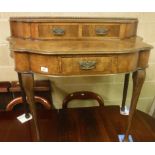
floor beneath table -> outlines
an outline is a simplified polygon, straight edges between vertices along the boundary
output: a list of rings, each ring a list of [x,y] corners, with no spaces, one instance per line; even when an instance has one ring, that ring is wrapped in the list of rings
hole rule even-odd
[[[39,125],[41,136],[41,141],[70,141],[68,142],[75,141],[118,141],[118,134],[124,134],[126,129],[127,121],[127,116],[120,115],[118,106],[106,106],[105,108],[97,107],[85,108],[81,108],[61,110],[57,111],[57,110],[48,111],[42,110],[43,111],[38,111]],[[23,111],[13,111],[11,112],[0,112],[0,141],[32,141],[32,132],[30,124],[33,123],[30,121],[26,123],[22,124],[18,121],[17,121],[16,117],[23,113]],[[137,110],[133,122],[131,132],[134,141],[155,141],[155,120],[146,114]]]

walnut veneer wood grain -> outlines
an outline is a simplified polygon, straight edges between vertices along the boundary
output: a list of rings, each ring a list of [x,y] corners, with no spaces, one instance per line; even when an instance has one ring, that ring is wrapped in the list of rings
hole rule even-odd
[[[38,33],[35,33],[37,34],[31,37],[38,39],[36,38],[40,39],[38,38],[43,39],[50,39],[54,38],[52,39],[56,38],[54,39],[59,38],[59,39],[66,38],[70,38],[74,37],[77,38],[79,34],[79,25],[77,24],[55,24],[45,23],[47,24],[42,24],[34,25],[38,28],[36,28]],[[60,29],[64,30],[64,34],[62,35],[57,35],[51,30],[55,30],[53,29]]]
[[[122,105],[124,110],[127,93],[128,83],[127,73],[133,72],[133,89],[131,105],[125,137],[124,141],[128,141],[128,136],[130,133],[131,125],[138,99],[145,77],[145,70],[148,65],[149,56],[152,46],[143,42],[142,38],[136,36],[137,28],[137,19],[131,18],[86,18],[56,17],[52,18],[46,17],[26,17],[16,17],[10,18],[11,32],[11,37],[8,39],[10,43],[10,49],[15,60],[15,68],[17,72],[21,74],[23,86],[29,102],[31,111],[34,118],[34,125],[36,140],[40,141],[39,127],[37,121],[37,117],[34,105],[33,91],[32,86],[33,82],[32,73],[38,73],[43,75],[58,76],[68,76],[77,75],[75,76],[90,75],[115,74],[122,73],[126,74]],[[25,85],[29,81],[30,84]]]
[[[24,52],[41,54],[56,55],[66,55],[73,54],[71,55],[82,54],[94,54],[95,52],[95,55],[100,54],[117,54],[121,53],[123,54],[128,53],[132,53],[147,50],[151,50],[152,46],[142,41],[142,38],[138,37],[133,37],[129,39],[120,40],[112,39],[104,39],[99,41],[94,39],[92,40],[72,40],[64,39],[57,41],[59,40],[45,41],[33,40],[29,39],[25,39],[13,38],[15,37],[7,39],[10,41],[10,49],[13,51]]]
[[[146,68],[148,65],[149,51],[142,51],[144,52],[139,52],[123,54],[115,54],[98,55],[92,54],[94,55],[82,55],[78,54],[73,56],[74,55],[47,55],[32,53],[22,52],[24,53],[18,52],[14,52],[15,66],[16,71],[19,72],[32,72],[41,74],[54,75],[87,75],[108,74],[113,74],[130,72],[134,71],[139,68]],[[92,62],[90,61],[95,61],[95,63],[94,68],[90,69],[81,69],[80,66],[80,62]],[[47,68],[47,71],[42,70],[42,66],[43,67]]]
[[[103,18],[55,18],[50,18],[44,17],[46,18],[30,18],[32,19],[26,18],[11,18],[10,20],[11,28],[11,32],[12,36],[24,38],[43,39],[60,39],[64,38],[69,39],[74,39],[83,38],[87,39],[95,37],[99,39],[104,38],[120,38],[122,39],[134,36],[136,36],[137,26],[137,19],[129,19],[131,18],[125,19],[117,19],[113,18],[109,19]],[[55,28],[64,30],[64,35],[54,35],[53,30]],[[96,33],[97,29],[102,31],[102,33]],[[104,30],[107,30],[106,33],[103,33]]]

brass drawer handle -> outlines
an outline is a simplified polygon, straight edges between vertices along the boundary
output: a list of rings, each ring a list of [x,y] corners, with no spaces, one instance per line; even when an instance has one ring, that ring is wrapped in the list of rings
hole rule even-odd
[[[61,28],[54,28],[52,31],[54,35],[61,36],[65,34],[65,30]]]
[[[98,35],[103,36],[108,34],[109,30],[105,28],[97,28],[96,31],[96,35]]]
[[[80,69],[84,70],[88,70],[93,69],[96,67],[96,61],[81,61],[79,62],[80,66]]]

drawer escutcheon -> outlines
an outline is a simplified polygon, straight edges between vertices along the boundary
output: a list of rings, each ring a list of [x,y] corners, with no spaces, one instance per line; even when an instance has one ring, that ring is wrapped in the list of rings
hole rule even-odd
[[[96,68],[96,61],[80,61],[79,63],[80,65],[80,69],[84,70],[88,70]]]
[[[104,28],[98,28],[94,31],[96,31],[96,35],[98,35],[103,36],[108,34],[109,30],[110,29]]]
[[[65,34],[65,30],[61,28],[54,28],[53,30],[52,28],[52,33],[55,35],[59,36],[63,36]]]

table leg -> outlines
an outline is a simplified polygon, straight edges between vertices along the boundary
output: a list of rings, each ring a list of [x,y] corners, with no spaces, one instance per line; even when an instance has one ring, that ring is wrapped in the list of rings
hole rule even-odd
[[[30,117],[29,112],[29,107],[26,99],[26,95],[24,90],[22,80],[21,73],[18,73],[18,78],[21,90],[21,94],[23,103],[25,108],[25,114],[26,118],[29,118]]]
[[[126,73],[128,74],[125,74],[124,85],[123,92],[123,96],[121,108],[121,111],[125,111],[125,106],[127,94],[129,81],[130,73]]]
[[[32,115],[33,119],[32,120],[32,132],[34,132],[33,135],[34,136],[33,139],[35,141],[40,141],[40,136],[38,123],[37,119],[37,115],[36,110],[34,98],[34,78],[32,73],[21,73],[21,78],[23,86],[25,92],[27,97],[27,101],[30,107],[30,111]]]
[[[135,71],[132,76],[133,80],[133,86],[132,97],[131,101],[130,110],[128,118],[128,124],[127,129],[125,135],[124,141],[128,141],[128,138],[131,126],[132,118],[133,120],[134,113],[136,109],[136,107],[140,93],[144,82],[146,73],[145,70],[141,69],[136,71]]]

